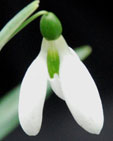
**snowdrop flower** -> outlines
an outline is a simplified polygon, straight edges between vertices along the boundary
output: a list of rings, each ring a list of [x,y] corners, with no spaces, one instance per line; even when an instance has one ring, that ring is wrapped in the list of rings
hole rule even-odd
[[[51,87],[58,97],[64,100],[72,114],[77,123],[84,129],[89,132],[95,134],[99,134],[103,126],[103,120],[104,122],[102,105],[98,91],[94,81],[91,76],[87,69],[84,65],[80,60],[76,53],[68,46],[65,40],[61,34],[62,32],[62,27],[60,22],[58,18],[54,14],[49,12],[45,15],[43,15],[41,19],[40,26],[41,32],[44,37],[42,41],[41,50],[38,56],[32,63],[28,69],[24,77],[21,87],[19,101],[19,117],[20,123],[24,131],[29,135],[35,135],[39,133],[41,127],[43,111],[44,101],[45,101],[47,85],[48,80],[51,86]]]

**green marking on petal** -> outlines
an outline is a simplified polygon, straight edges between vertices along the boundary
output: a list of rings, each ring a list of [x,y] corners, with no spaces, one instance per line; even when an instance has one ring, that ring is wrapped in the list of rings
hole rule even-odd
[[[58,74],[59,74],[59,70],[60,60],[57,49],[54,47],[49,47],[47,55],[47,65],[49,74],[51,78],[53,78],[55,73]]]

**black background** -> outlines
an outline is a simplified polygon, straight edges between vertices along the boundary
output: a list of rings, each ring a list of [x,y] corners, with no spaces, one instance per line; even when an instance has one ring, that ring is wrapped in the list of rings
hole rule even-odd
[[[93,135],[88,133],[78,126],[71,115],[65,103],[53,94],[45,103],[43,121],[42,127],[40,132],[37,136],[33,137],[26,136],[22,130],[20,126],[12,133],[3,140],[6,141],[13,141],[18,140],[31,141],[54,141],[90,141],[113,141],[113,18],[112,3],[108,2],[97,2],[93,0],[90,2],[86,3],[86,1],[64,0],[59,1],[57,0],[41,0],[39,10],[46,9],[44,10],[52,11],[59,17],[62,23],[63,27],[63,34],[65,38],[69,45],[73,48],[77,47],[81,45],[88,44],[92,46],[93,52],[84,62],[87,67],[92,75],[96,83],[99,90],[103,105],[104,110],[105,122],[104,127],[100,135]],[[22,79],[24,75],[26,70],[33,59],[37,56],[39,51],[42,38],[39,29],[39,19],[37,19],[22,31],[8,43],[0,53],[0,95],[2,98],[3,94],[18,84]],[[14,0],[8,1],[0,0],[0,29],[19,11],[31,1],[26,0],[22,1],[18,0]]]

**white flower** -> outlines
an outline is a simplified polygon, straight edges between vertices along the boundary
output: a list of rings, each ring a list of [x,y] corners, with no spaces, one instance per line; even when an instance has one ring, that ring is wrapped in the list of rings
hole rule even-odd
[[[56,95],[65,101],[71,112],[74,118],[79,125],[87,131],[94,134],[99,134],[103,126],[103,122],[104,122],[102,105],[98,91],[96,85],[87,69],[84,65],[80,60],[76,53],[69,47],[62,36],[61,36],[56,40],[49,41],[44,38],[42,42],[41,50],[38,56],[33,62],[28,69],[23,80],[20,92],[19,105],[19,117],[20,123],[24,131],[29,135],[36,135],[40,131],[42,120],[44,101],[45,101],[47,85],[47,81],[49,81],[52,88]],[[54,74],[54,78],[51,78],[48,72],[47,60],[47,56],[48,50],[50,47],[55,48],[58,53],[60,60],[59,72],[58,74]]]

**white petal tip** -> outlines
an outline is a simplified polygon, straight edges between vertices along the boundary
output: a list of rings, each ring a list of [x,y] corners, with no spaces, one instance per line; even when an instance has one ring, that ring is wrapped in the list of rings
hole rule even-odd
[[[103,127],[104,121],[102,118],[101,120],[97,121],[92,120],[88,122],[85,122],[87,123],[82,126],[83,125],[81,125],[86,131],[92,134],[100,135],[98,134],[100,134]]]
[[[32,129],[31,131],[26,131],[24,130],[25,133],[29,136],[36,136],[39,132],[36,131]]]
[[[36,136],[39,132],[38,130],[38,132],[32,129],[33,130],[27,131],[24,130],[25,133],[29,136]]]
[[[100,135],[98,134],[100,134],[103,127],[103,123],[99,125],[95,125],[95,126],[91,133],[94,134]]]
[[[35,136],[39,133],[41,125],[41,122],[38,126],[36,123],[32,123],[31,120],[28,125],[28,121],[27,123],[24,119],[23,122],[21,118],[20,123],[22,128],[25,133],[30,136]]]
[[[96,128],[87,132],[90,132],[88,133],[99,135],[101,132],[102,128],[100,129],[101,128]]]
[[[101,132],[102,128],[99,128],[97,127],[93,129],[92,128],[89,132],[88,130],[89,133],[99,135]]]

